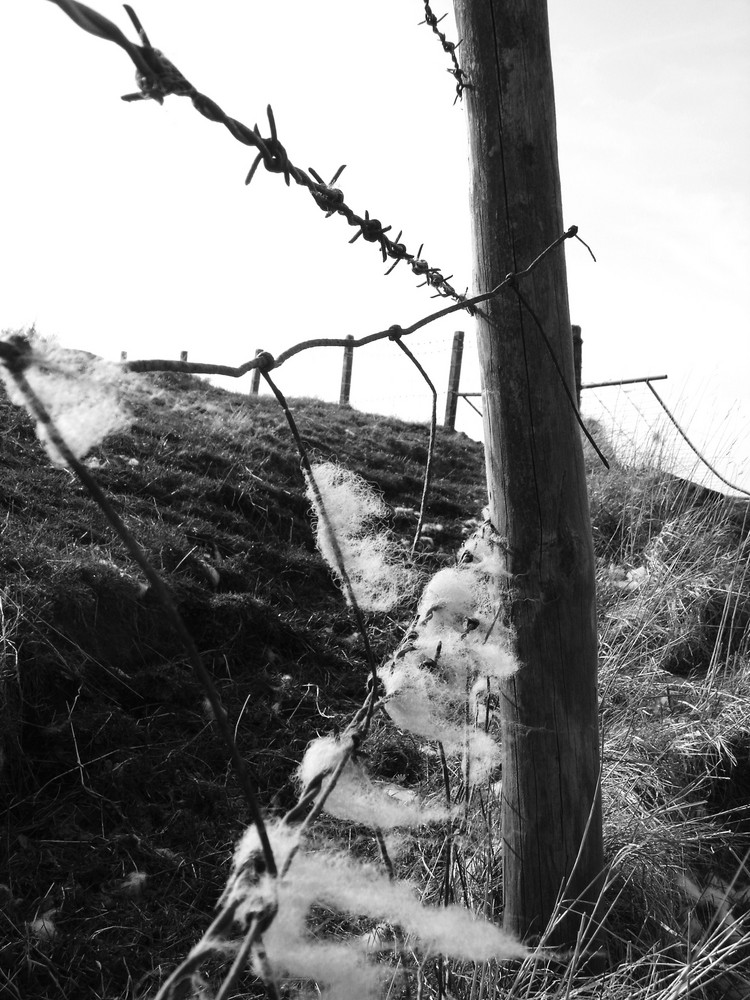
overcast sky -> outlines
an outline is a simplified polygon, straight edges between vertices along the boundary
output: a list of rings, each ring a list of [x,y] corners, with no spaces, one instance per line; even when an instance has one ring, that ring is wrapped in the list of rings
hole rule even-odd
[[[239,365],[261,347],[276,353],[306,337],[363,335],[398,323],[405,326],[439,306],[402,263],[388,279],[377,249],[361,240],[348,246],[352,232],[341,217],[326,219],[306,192],[261,169],[248,189],[243,183],[254,154],[180,98],[127,104],[119,96],[135,90],[132,64],[121,48],[82,31],[49,0],[3,0],[0,10],[1,161],[0,327],[13,328],[35,323],[40,332],[107,357],[173,357],[188,349],[190,359]],[[660,391],[729,474],[748,472],[750,227],[750,4],[742,0],[549,0],[565,225],[576,225],[599,259],[595,265],[580,243],[566,244],[572,320],[584,329],[584,382],[668,373]],[[402,239],[462,289],[471,285],[466,133],[445,53],[422,19],[420,0],[243,2],[239,0],[138,0],[133,4],[150,38],[194,84],[239,120],[268,134],[264,107],[273,104],[282,141],[295,165],[315,168],[326,180],[346,162],[340,185],[350,206],[404,232]],[[351,402],[360,408],[427,420],[430,401],[402,353],[384,343],[355,353]],[[446,386],[452,332],[460,327],[468,332],[462,389],[479,390],[471,319],[461,313],[425,329],[408,342],[443,392]],[[303,353],[277,371],[285,392],[338,399],[341,351]],[[120,3],[92,0],[90,4],[136,38]],[[463,402],[458,426],[479,437],[482,423]],[[613,409],[615,395],[589,396],[591,408]],[[642,394],[643,427],[656,411]],[[455,39],[452,11],[440,27]],[[452,10],[447,0],[432,4],[438,15]]]

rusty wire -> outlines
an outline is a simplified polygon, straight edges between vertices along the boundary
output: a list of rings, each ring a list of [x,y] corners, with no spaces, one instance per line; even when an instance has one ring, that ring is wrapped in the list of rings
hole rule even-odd
[[[313,199],[326,216],[340,215],[357,231],[349,242],[353,243],[360,238],[379,247],[383,262],[393,261],[384,274],[389,275],[401,260],[405,260],[416,277],[424,278],[419,287],[430,286],[437,296],[454,299],[473,314],[473,309],[465,293],[461,295],[450,283],[451,274],[447,277],[421,257],[423,246],[414,254],[401,242],[402,230],[393,240],[387,235],[393,227],[384,225],[366,210],[363,218],[346,205],[343,190],[334,186],[345,166],[340,166],[328,183],[311,167],[306,171],[294,165],[279,138],[274,114],[270,104],[266,107],[270,136],[263,139],[256,124],[252,129],[226,114],[218,104],[195,88],[160,50],[153,47],[135,12],[128,4],[124,6],[142,42],[140,46],[130,42],[118,27],[102,15],[76,0],[51,0],[80,27],[90,33],[113,42],[122,48],[132,60],[136,68],[137,93],[124,95],[122,99],[126,101],[154,100],[161,105],[167,95],[187,96],[197,111],[209,120],[224,125],[234,138],[258,151],[244,182],[249,184],[261,163],[270,173],[282,174],[288,187],[291,180],[307,189]]]
[[[454,43],[448,40],[446,35],[437,27],[448,14],[444,14],[439,19],[432,10],[428,0],[424,0],[425,18],[420,24],[427,24],[438,38],[444,51],[450,55],[453,63],[453,68],[447,71],[456,79],[456,96],[453,103],[462,98],[463,91],[474,89],[473,85],[465,79],[465,73],[461,68],[458,62],[456,52],[462,41]]]

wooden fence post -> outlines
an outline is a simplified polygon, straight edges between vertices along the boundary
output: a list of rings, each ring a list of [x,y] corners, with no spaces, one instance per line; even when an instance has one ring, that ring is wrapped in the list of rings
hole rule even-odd
[[[127,359],[127,351],[125,350],[121,350],[120,355],[120,361],[124,363]]]
[[[581,325],[572,325],[573,356],[574,361],[575,384],[577,405],[580,412],[581,396],[582,374],[582,346]]]
[[[545,943],[556,947],[575,944],[583,915],[593,910],[604,878],[600,789],[594,558],[581,437],[575,414],[534,318],[509,286],[484,304],[476,319],[483,397],[485,451],[491,520],[498,532],[510,576],[498,584],[515,634],[520,670],[500,689],[503,765],[501,806],[504,924],[506,930],[523,938],[543,933],[554,911],[559,916]],[[475,293],[484,293],[499,285],[508,273],[520,271],[563,234],[552,75],[546,0],[454,0],[464,72],[473,89],[463,91],[469,136]],[[518,288],[538,318],[572,393],[574,373],[564,251],[558,246],[529,276],[518,279]]]
[[[346,340],[349,342],[344,348],[343,362],[340,393],[339,405],[349,405],[354,349],[352,343],[354,339],[353,335],[347,335]]]
[[[251,386],[251,395],[258,395],[260,385],[261,373],[259,368],[252,369]],[[262,349],[256,349],[255,354],[256,359],[262,352]]]
[[[445,412],[444,427],[451,430],[455,430],[455,425],[462,360],[464,337],[463,331],[455,331],[453,340]]]
[[[180,361],[183,362],[187,362],[188,358],[188,352],[184,350],[180,352]]]

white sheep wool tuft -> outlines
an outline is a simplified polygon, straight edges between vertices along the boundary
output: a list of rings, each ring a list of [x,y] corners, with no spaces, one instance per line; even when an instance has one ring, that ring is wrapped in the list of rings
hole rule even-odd
[[[342,942],[315,938],[309,928],[309,913],[315,905],[343,914],[397,926],[426,955],[442,955],[465,961],[477,961],[521,959],[528,955],[528,949],[501,929],[457,905],[441,907],[425,906],[420,902],[416,888],[408,882],[394,881],[381,869],[354,861],[340,852],[329,851],[306,853],[303,846],[295,856],[286,875],[278,880],[276,916],[262,936],[265,952],[276,979],[315,981],[320,992],[313,994],[331,1000],[351,1000],[354,983],[358,1000],[381,1000],[394,972],[390,967],[377,961],[378,952],[384,950],[373,935]]]
[[[514,675],[519,665],[513,649],[513,634],[500,620],[499,580],[507,576],[503,554],[491,525],[486,524],[463,546],[456,567],[440,570],[426,586],[419,603],[417,617],[397,652],[379,672],[384,691],[383,708],[397,726],[418,736],[441,742],[448,756],[462,756],[466,781],[475,784],[487,780],[499,762],[499,747],[488,733],[467,727],[467,715],[473,724],[488,727],[497,697],[498,683]]]
[[[32,334],[29,338],[32,349],[30,363],[23,373],[33,391],[48,412],[61,437],[76,458],[81,459],[107,436],[126,427],[129,420],[118,399],[118,383],[123,376],[119,366],[83,352],[66,351],[53,341]],[[53,441],[45,424],[37,420],[36,431],[52,462],[59,467],[66,467],[68,463]],[[17,405],[25,406],[33,417],[28,401],[8,373],[2,368],[0,372],[11,400]]]
[[[400,828],[412,828],[449,821],[460,814],[459,807],[451,808],[412,796],[404,796],[404,790],[395,783],[372,779],[361,762],[348,759],[334,787],[325,800],[323,808],[329,815],[374,828],[389,830]],[[314,783],[325,784],[325,777],[338,767],[349,745],[331,736],[326,736],[313,741],[308,747],[297,773],[304,794]]]
[[[315,529],[317,546],[339,582],[344,582],[336,550],[337,545],[357,603],[364,611],[387,612],[414,591],[415,574],[403,562],[401,555],[386,531],[378,530],[377,525],[390,511],[372,487],[356,474],[334,463],[327,462],[312,465],[312,475],[322,501],[323,511],[313,484],[307,474],[307,496],[316,517]],[[344,596],[350,604],[350,595],[344,586]]]

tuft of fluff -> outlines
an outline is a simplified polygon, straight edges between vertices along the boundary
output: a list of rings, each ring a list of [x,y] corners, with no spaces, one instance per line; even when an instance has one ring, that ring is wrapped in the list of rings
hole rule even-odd
[[[463,758],[463,767],[468,783],[477,784],[484,783],[501,761],[500,748],[495,739],[486,732],[467,728],[464,719],[467,693],[463,681],[457,676],[449,684],[419,664],[411,653],[393,662],[380,674],[385,692],[383,708],[395,724],[402,729],[424,738],[441,742],[447,757]],[[475,681],[470,692],[474,717],[483,720],[478,708],[482,689],[486,689],[486,679]]]
[[[244,925],[254,914],[271,905],[278,891],[278,879],[268,876],[260,839],[256,826],[252,825],[245,830],[236,846],[233,858],[232,870],[221,902],[236,904],[234,919]],[[282,870],[290,857],[299,845],[299,829],[285,824],[280,819],[265,825],[267,833],[278,871]]]
[[[314,939],[307,927],[307,919],[310,908],[316,901],[315,896],[303,891],[304,887],[297,883],[295,862],[295,874],[279,886],[278,909],[273,921],[264,933],[263,943],[267,958],[276,979],[313,980],[321,991],[311,994],[326,1000],[352,1000],[352,987],[355,982],[358,1000],[380,1000],[383,972],[370,961],[365,946],[357,940],[342,942],[322,941]],[[257,973],[262,974],[262,968],[256,968]]]
[[[474,575],[457,568],[447,568],[437,572],[431,579],[425,588],[419,603],[417,615],[420,622],[427,618],[431,619],[440,611],[439,621],[445,621],[445,624],[459,622],[475,613],[478,595]]]
[[[119,402],[117,384],[122,375],[118,365],[78,352],[66,351],[53,341],[44,339],[34,335],[31,339],[30,365],[24,371],[27,381],[48,412],[61,436],[76,458],[81,459],[107,436],[125,427],[128,419]],[[59,467],[67,467],[67,462],[53,442],[45,425],[37,420],[36,431],[52,462]],[[11,400],[17,405],[29,406],[26,399],[5,370],[0,367],[0,372]]]
[[[406,802],[400,796],[403,790],[391,782],[373,781],[361,763],[349,760],[343,769],[335,786],[326,799],[323,810],[334,817],[385,830],[416,827],[446,821],[458,814],[459,810],[424,802],[415,796]],[[305,790],[312,782],[336,769],[348,746],[329,735],[318,739],[310,744],[297,771],[297,777]]]
[[[373,866],[356,863],[343,854],[332,852],[297,855],[289,880],[291,891],[297,893],[299,899],[327,904],[341,912],[398,925],[418,942],[423,951],[467,961],[509,960],[526,956],[529,950],[500,928],[474,915],[462,906],[433,907],[423,905],[418,898],[416,888],[408,882],[393,881],[383,872]]]
[[[303,792],[314,782],[335,770],[346,753],[351,752],[352,746],[351,740],[343,741],[331,735],[327,735],[311,742],[308,746],[296,773],[302,788]]]
[[[386,532],[377,530],[374,526],[377,521],[387,515],[388,509],[382,500],[365,481],[354,473],[331,462],[317,464],[312,467],[313,475],[322,499],[328,524],[322,514],[311,481],[307,476],[307,496],[316,515],[315,531],[318,548],[339,581],[343,583],[335,549],[334,537],[338,546],[357,602],[363,610],[382,612],[390,610],[414,589],[414,573],[402,564],[397,549]],[[350,595],[345,591],[346,600],[350,601]]]
[[[390,662],[379,674],[385,694],[383,706],[387,714],[399,728],[428,739],[440,739],[448,720],[447,713],[450,708],[451,692],[440,678],[422,666],[412,654]]]
[[[264,945],[267,958],[276,979],[291,979],[316,982],[320,992],[313,994],[329,1000],[350,1000],[354,983],[358,1000],[378,1000],[392,970],[377,962],[377,954],[384,949],[377,937],[365,936],[344,943],[314,938],[309,927],[309,915],[313,906],[321,905],[347,915],[370,918],[378,924],[397,924],[429,954],[439,954],[467,961],[507,960],[526,957],[528,950],[505,932],[459,906],[440,907],[422,906],[413,884],[391,880],[382,870],[355,862],[341,852],[308,853],[298,851],[285,878],[279,879],[276,916],[264,933]]]
[[[419,603],[417,617],[400,650],[379,672],[384,691],[383,707],[394,723],[403,729],[425,738],[441,742],[447,755],[454,757],[462,755],[466,781],[475,784],[485,781],[499,763],[499,749],[494,739],[486,733],[466,729],[467,708],[477,722],[486,720],[496,702],[498,682],[511,677],[520,667],[512,648],[512,634],[507,627],[499,623],[493,591],[498,577],[504,573],[497,545],[492,544],[494,530],[490,524],[464,548],[458,566],[439,571],[426,586]]]
[[[463,764],[466,783],[473,785],[485,784],[493,772],[501,764],[501,752],[499,744],[490,734],[482,730],[476,729],[469,732],[466,736],[463,751]]]
[[[473,572],[482,574],[493,579],[509,578],[513,575],[506,569],[505,557],[498,544],[492,544],[492,539],[498,537],[491,526],[486,524],[465,541],[459,552],[458,561],[460,565],[469,567]]]
[[[487,637],[483,622],[476,630],[466,634],[453,633],[441,636],[441,651],[440,660],[445,674],[450,669],[450,675],[459,676],[464,680],[468,676],[476,675],[501,680],[509,678],[518,670],[518,660],[502,637],[497,642]]]

